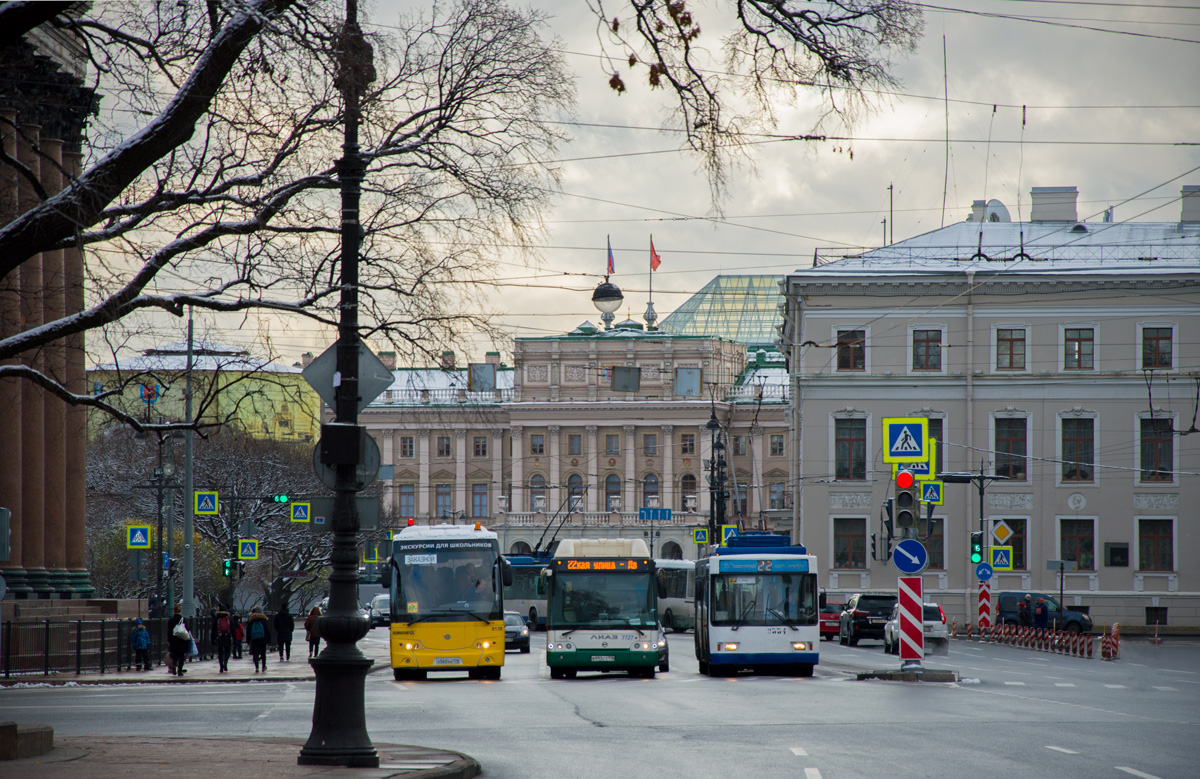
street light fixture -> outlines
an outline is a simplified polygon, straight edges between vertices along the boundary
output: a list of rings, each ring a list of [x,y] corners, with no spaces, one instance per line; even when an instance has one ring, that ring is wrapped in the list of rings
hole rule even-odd
[[[598,285],[594,291],[592,297],[593,304],[601,313],[601,319],[605,326],[605,330],[611,330],[615,312],[625,300],[618,286],[610,282],[606,276],[605,281]]]

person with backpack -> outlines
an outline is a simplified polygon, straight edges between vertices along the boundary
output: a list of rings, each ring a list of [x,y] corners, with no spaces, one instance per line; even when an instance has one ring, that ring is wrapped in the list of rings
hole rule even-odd
[[[215,613],[214,628],[214,643],[217,649],[217,656],[219,663],[219,672],[228,672],[228,662],[231,655],[233,643],[233,622],[230,613],[222,608]]]
[[[314,605],[308,615],[304,624],[306,635],[306,639],[309,645],[309,658],[313,658],[319,653],[320,645],[320,637],[318,627],[318,620],[321,614],[320,608]]]
[[[254,662],[256,672],[266,670],[267,664],[267,646],[269,635],[267,619],[260,606],[255,606],[247,622],[246,631],[248,637],[251,657]]]
[[[240,616],[235,614],[231,614],[231,618],[233,623],[233,642],[232,657],[236,659],[241,659],[243,655],[243,643],[245,639],[245,631]]]
[[[148,671],[152,670],[149,651],[151,646],[151,636],[145,627],[142,619],[138,618],[131,633],[130,640],[136,657],[135,664],[135,669]]]
[[[285,659],[290,660],[290,650],[295,626],[295,622],[289,610],[288,603],[284,602],[275,617],[273,623],[275,629],[278,646],[279,658],[282,663]]]

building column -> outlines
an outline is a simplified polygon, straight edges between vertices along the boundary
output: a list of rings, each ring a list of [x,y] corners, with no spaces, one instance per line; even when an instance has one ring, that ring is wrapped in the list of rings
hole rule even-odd
[[[430,453],[429,448],[430,430],[424,429],[417,431],[418,483],[416,489],[416,512],[418,516],[424,518],[428,521],[430,514]]]
[[[26,598],[30,591],[22,564],[23,557],[22,468],[22,382],[15,379],[0,380],[0,441],[4,442],[5,464],[0,470],[0,505],[11,510],[10,527],[10,557],[8,561],[0,561],[0,572],[5,578],[11,598]],[[12,336],[21,331],[20,304],[20,270],[16,269],[0,280],[0,338]],[[0,167],[0,222],[8,222],[19,214],[16,170],[10,164]],[[17,156],[16,132],[13,126],[16,116],[12,111],[3,111],[5,121],[0,123],[0,144],[9,159]],[[18,360],[12,359],[4,362],[14,365]]]
[[[561,426],[552,425],[547,427],[550,460],[548,510],[551,516],[558,510],[558,506],[563,502],[566,492],[561,483],[560,438]]]
[[[513,426],[511,430],[512,452],[512,494],[510,512],[526,512],[530,510],[527,500],[527,495],[524,482],[524,463],[523,426]]]
[[[635,458],[636,448],[636,428],[632,425],[623,426],[625,456],[624,461],[623,496],[623,511],[637,511],[638,482]]]
[[[586,510],[593,513],[598,511],[598,506],[603,494],[603,484],[600,478],[600,471],[598,457],[598,426],[586,426],[585,449],[584,453],[586,466],[587,488]]]
[[[674,469],[673,425],[661,425],[661,431],[662,445],[659,450],[662,454],[663,462],[660,486],[661,506],[678,511],[683,510],[683,505],[675,506]]]
[[[86,410],[80,405],[69,405],[66,412],[66,539],[66,563],[74,598],[90,598],[94,593],[86,558]],[[84,257],[81,247],[64,249],[64,304],[66,315],[83,312],[85,304],[85,286]],[[83,332],[67,336],[66,342],[66,367],[67,389],[77,394],[87,393],[85,339]],[[65,172],[71,178],[79,177],[82,166],[82,154],[75,151],[63,153]],[[185,503],[190,503],[190,496],[185,499]]]
[[[455,430],[456,462],[456,489],[455,508],[463,513],[463,517],[469,517],[467,498],[467,457],[466,442],[468,430],[459,428]]]
[[[503,446],[503,440],[504,430],[494,428],[491,432],[492,484],[496,485],[494,495],[499,496],[504,495]],[[496,512],[495,502],[488,512]]]
[[[750,482],[747,486],[747,516],[754,517],[762,513],[770,504],[764,500],[763,489],[762,465],[763,461],[763,429],[755,425],[750,428],[748,432],[752,456]]]
[[[392,478],[386,481],[386,485],[381,500],[381,511],[386,514],[396,505],[395,494],[395,483],[396,461],[394,450],[395,429],[385,428],[377,431],[382,440],[381,451],[381,462],[385,465],[390,465],[392,469]]]

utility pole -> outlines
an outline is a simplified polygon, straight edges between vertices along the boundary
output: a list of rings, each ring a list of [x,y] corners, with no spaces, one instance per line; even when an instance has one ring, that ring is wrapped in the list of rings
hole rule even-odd
[[[309,660],[316,677],[312,731],[297,760],[299,765],[323,765],[378,768],[380,759],[367,733],[365,719],[365,677],[373,663],[356,645],[369,632],[370,623],[357,612],[358,555],[357,472],[365,431],[357,422],[359,391],[358,363],[361,346],[358,334],[358,268],[361,233],[359,206],[365,166],[358,143],[361,96],[375,77],[371,50],[357,22],[357,0],[346,0],[346,19],[339,40],[340,67],[335,85],[342,93],[345,102],[344,153],[337,166],[341,189],[341,292],[335,380],[335,423],[323,425],[320,450],[321,462],[336,469],[332,542],[329,611],[318,619],[318,631],[327,644],[318,657]]]
[[[894,224],[893,201],[894,186],[890,183],[888,187],[889,193],[889,213],[888,224],[892,226],[890,232],[890,240],[887,241],[888,245],[894,243]]]
[[[186,369],[185,400],[185,456],[183,541],[184,546],[183,553],[182,594],[183,598],[182,613],[185,618],[192,618],[196,614],[193,584],[193,531],[195,504],[193,488],[193,473],[192,388],[193,347],[194,329],[191,305],[188,307],[188,339]]]

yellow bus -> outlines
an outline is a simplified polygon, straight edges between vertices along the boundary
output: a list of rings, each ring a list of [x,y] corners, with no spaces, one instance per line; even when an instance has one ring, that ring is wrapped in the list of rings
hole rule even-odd
[[[394,536],[388,570],[390,597],[390,655],[395,680],[424,679],[429,671],[467,671],[472,679],[499,679],[504,660],[505,642],[503,611],[503,586],[511,583],[511,569],[501,555],[497,535],[478,524],[468,525],[411,526]]]

